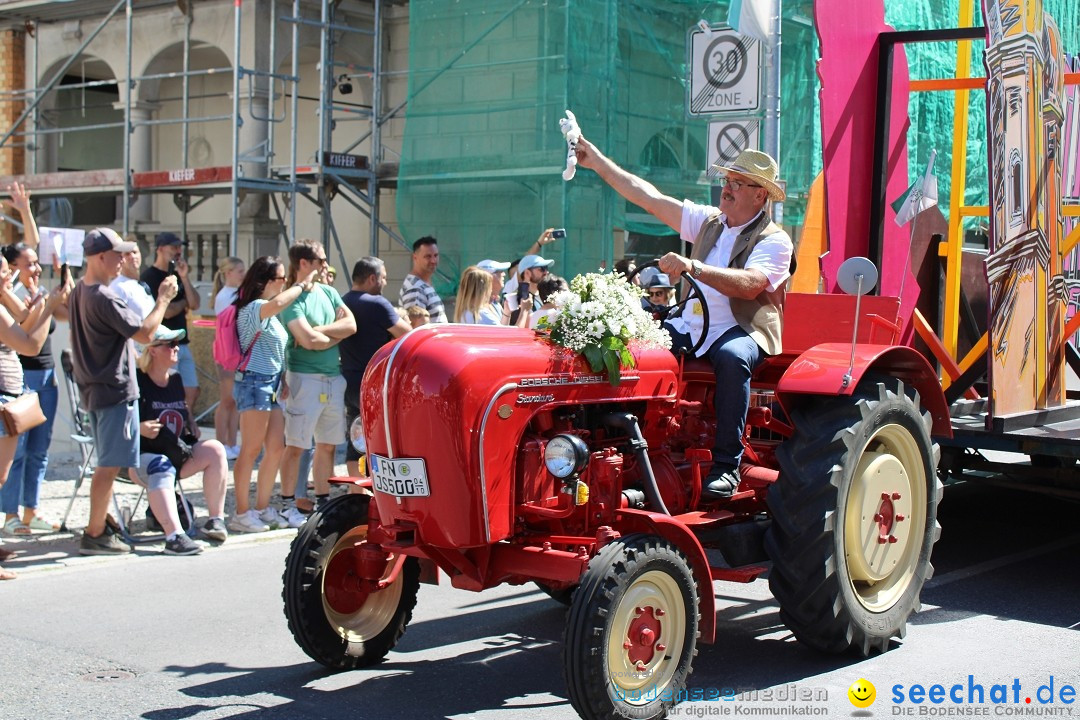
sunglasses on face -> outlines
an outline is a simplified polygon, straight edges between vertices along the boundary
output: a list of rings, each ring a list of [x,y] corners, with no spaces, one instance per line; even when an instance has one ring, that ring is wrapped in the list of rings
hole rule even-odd
[[[175,349],[179,347],[179,342],[175,340],[156,344],[155,347],[166,347],[171,349]]]
[[[730,186],[735,191],[739,191],[744,187],[761,188],[764,186],[743,181],[733,179],[726,177],[724,177],[719,179],[719,184],[721,188]]]

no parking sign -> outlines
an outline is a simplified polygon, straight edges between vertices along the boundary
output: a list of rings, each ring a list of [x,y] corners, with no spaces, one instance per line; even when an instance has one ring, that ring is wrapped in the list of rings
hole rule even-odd
[[[733,162],[741,151],[747,149],[759,149],[761,121],[757,118],[724,119],[711,121],[708,127],[707,166],[711,168],[717,162],[728,163]]]

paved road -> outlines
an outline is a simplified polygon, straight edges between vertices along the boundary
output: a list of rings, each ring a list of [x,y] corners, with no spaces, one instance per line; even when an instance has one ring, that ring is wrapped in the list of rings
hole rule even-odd
[[[315,718],[576,718],[566,699],[560,657],[564,610],[531,587],[503,587],[481,594],[423,585],[412,625],[388,661],[374,669],[331,675],[307,658],[291,640],[281,612],[280,579],[289,533],[254,541],[234,542],[192,558],[145,556],[90,560],[43,572],[27,572],[0,587],[0,715],[4,720],[66,718],[174,720],[214,718],[300,719]],[[942,509],[943,536],[935,552],[936,575],[924,592],[924,612],[911,624],[907,640],[886,654],[867,659],[822,656],[797,644],[783,627],[766,583],[716,586],[720,620],[718,644],[701,647],[690,687],[738,691],[735,700],[681,704],[673,714],[680,717],[737,716],[751,710],[774,717],[790,717],[781,695],[809,691],[825,699],[795,704],[819,711],[818,717],[888,717],[909,707],[916,717],[927,704],[892,707],[892,685],[965,684],[969,674],[990,693],[992,684],[1021,681],[1021,705],[983,706],[992,717],[1006,710],[1060,708],[1080,717],[1080,703],[1024,706],[1023,699],[1054,676],[1056,695],[1065,683],[1080,690],[1080,526],[1075,522],[1079,505],[992,488],[949,487]],[[859,677],[875,683],[880,698],[867,711],[856,711],[846,698],[846,688]]]

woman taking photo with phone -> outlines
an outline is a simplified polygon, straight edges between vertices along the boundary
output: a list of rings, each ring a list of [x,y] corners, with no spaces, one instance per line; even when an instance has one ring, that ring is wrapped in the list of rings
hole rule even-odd
[[[27,302],[17,299],[12,288],[12,273],[6,258],[0,255],[0,405],[10,403],[23,394],[23,370],[17,353],[33,357],[40,353],[49,331],[50,321],[57,307],[66,303],[71,291],[70,284],[64,285],[51,295],[39,293]],[[18,444],[18,437],[10,435],[0,423],[0,486],[5,485]],[[0,567],[0,580],[14,579],[15,574]],[[0,549],[0,562],[10,557],[10,551]]]
[[[4,530],[13,535],[28,535],[35,531],[59,531],[59,524],[42,518],[37,512],[41,484],[44,480],[48,463],[48,454],[58,402],[58,391],[51,339],[56,327],[56,319],[67,321],[67,305],[57,304],[48,324],[48,334],[39,352],[33,355],[18,354],[23,371],[23,392],[36,392],[45,422],[21,435],[6,485],[0,492],[0,508],[5,513]],[[11,267],[19,271],[19,277],[13,288],[14,294],[24,305],[45,291],[40,284],[42,269],[35,249],[23,243],[3,247],[3,255]]]

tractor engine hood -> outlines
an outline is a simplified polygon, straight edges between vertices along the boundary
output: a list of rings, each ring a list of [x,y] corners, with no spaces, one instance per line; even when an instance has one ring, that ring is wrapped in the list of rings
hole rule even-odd
[[[422,326],[381,349],[370,362],[362,384],[361,405],[368,453],[387,459],[423,459],[430,495],[419,497],[400,497],[376,490],[376,500],[382,523],[416,527],[416,542],[449,549],[485,545],[508,538],[513,528],[514,478],[519,442],[531,419],[544,408],[676,397],[677,361],[664,349],[635,350],[637,367],[624,369],[620,385],[612,388],[605,373],[592,373],[584,359],[531,330],[473,325],[444,324]]]

